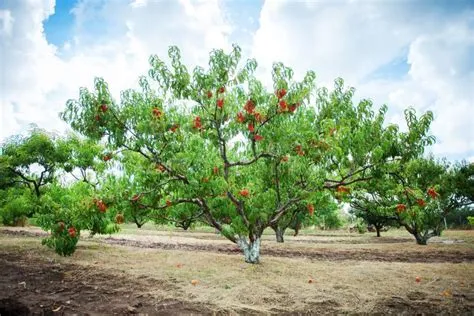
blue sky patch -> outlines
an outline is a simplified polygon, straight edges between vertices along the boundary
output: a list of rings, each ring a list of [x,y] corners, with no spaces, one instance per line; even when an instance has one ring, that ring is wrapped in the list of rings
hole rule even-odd
[[[361,83],[365,83],[374,80],[386,79],[389,80],[402,80],[408,73],[410,69],[410,65],[408,63],[408,47],[406,47],[401,55],[395,58],[391,61],[385,64],[380,66],[374,71],[361,80]]]
[[[44,23],[45,36],[48,42],[56,46],[60,47],[68,40],[72,37],[74,21],[74,16],[71,11],[75,6],[78,0],[60,0],[56,2],[55,9],[55,13],[47,19]]]

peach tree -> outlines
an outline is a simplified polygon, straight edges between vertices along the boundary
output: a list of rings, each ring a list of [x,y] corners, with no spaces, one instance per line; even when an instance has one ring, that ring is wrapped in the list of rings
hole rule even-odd
[[[394,186],[392,180],[386,172],[377,176],[360,185],[357,191],[350,195],[350,213],[356,217],[363,220],[365,224],[371,225],[375,228],[377,237],[380,237],[380,233],[383,228],[394,226],[399,226],[398,219],[394,211],[393,205],[395,204],[396,200],[393,194]]]
[[[152,221],[156,224],[173,224],[177,227],[182,228],[186,230],[201,219],[202,212],[199,212],[199,207],[193,204],[185,203],[175,205],[171,214],[159,211],[161,208],[160,201],[156,199],[156,186],[162,177],[162,167],[150,164],[148,160],[135,152],[124,151],[121,155],[121,173],[118,175],[109,183],[108,188],[114,192],[115,202],[119,207],[126,221],[133,222],[140,229],[147,221]],[[170,199],[166,199],[165,203],[170,203]]]
[[[62,139],[37,128],[33,128],[26,136],[17,135],[13,136],[6,140],[1,146],[0,165],[0,189],[6,189],[13,186],[20,186],[29,189],[38,199],[44,192],[44,188],[55,180],[57,172],[62,168],[69,158],[69,149],[66,141]]]
[[[450,214],[459,209],[473,204],[474,183],[473,179],[474,169],[472,164],[460,163],[452,165],[444,160],[435,160],[432,156],[413,160],[391,173],[398,185],[400,202],[396,207],[401,223],[410,233],[414,235],[418,244],[425,245],[429,238],[440,235],[446,227],[446,217]]]
[[[395,212],[401,225],[405,227],[407,231],[415,237],[417,244],[426,245],[428,240],[432,237],[439,236],[444,228],[444,218],[450,210],[443,207],[442,202],[450,193],[444,187],[449,176],[447,165],[436,161],[432,158],[425,159],[420,157],[419,159],[414,159],[404,164],[397,170],[391,173],[393,180],[396,184],[395,193],[397,199],[397,203],[395,207]],[[441,190],[443,193],[442,197],[440,194]]]
[[[38,224],[45,230],[50,232],[49,236],[43,240],[43,244],[47,245],[61,255],[70,255],[74,253],[81,232],[88,230],[91,236],[98,234],[110,234],[118,231],[119,227],[113,210],[114,205],[110,196],[103,183],[108,169],[110,169],[108,159],[103,159],[110,154],[104,151],[103,147],[93,140],[82,139],[76,135],[71,135],[63,140],[68,149],[69,156],[56,179],[45,191],[39,200],[39,208],[36,214]]]
[[[45,194],[40,198],[39,207],[37,214],[37,222],[41,228],[49,232],[49,236],[43,239],[42,243],[53,249],[57,253],[64,256],[72,255],[76,251],[76,246],[82,231],[87,230],[92,234],[110,234],[118,231],[118,225],[106,213],[107,209],[96,205],[93,197],[96,192],[88,183],[81,181],[77,181],[66,185],[61,185],[58,183],[53,183]]]
[[[71,152],[70,158],[66,164],[65,169],[73,179],[84,184],[88,191],[83,191],[82,208],[80,209],[79,216],[81,223],[81,228],[89,230],[91,237],[97,234],[110,234],[118,231],[118,224],[122,222],[119,215],[117,223],[115,211],[115,202],[113,196],[108,189],[106,180],[115,177],[110,174],[110,170],[115,168],[114,154],[107,150],[99,143],[91,139],[83,139],[75,135],[70,135],[67,140]]]
[[[450,169],[450,175],[448,178],[446,185],[443,189],[450,192],[451,194],[447,195],[444,207],[453,210],[458,210],[464,208],[468,208],[474,206],[474,162],[469,163],[465,161],[461,161],[452,165]],[[443,195],[443,190],[439,193]]]
[[[408,232],[414,236],[417,244],[426,245],[430,237],[439,236],[444,228],[443,218],[453,210],[448,206],[452,191],[448,185],[452,172],[446,163],[436,161],[432,158],[425,158],[421,157],[404,162],[396,162],[386,174],[369,182],[367,188],[353,197],[352,204],[357,210],[360,217],[364,218],[368,217],[379,223],[388,224],[395,222],[399,225],[405,227]]]
[[[222,50],[211,51],[208,70],[197,66],[191,74],[182,61],[178,47],[169,48],[170,66],[156,56],[151,56],[148,77],[140,77],[140,89],[122,91],[120,101],[113,99],[104,79],[96,78],[93,92],[81,87],[78,99],[68,101],[61,116],[76,131],[94,140],[104,140],[111,151],[132,152],[142,158],[136,162],[143,169],[136,178],[147,192],[128,192],[124,188],[127,202],[135,200],[157,216],[171,220],[178,220],[181,216],[198,218],[219,231],[243,251],[246,263],[259,263],[261,236],[265,228],[275,225],[301,203],[311,212],[323,191],[333,192],[340,199],[344,199],[350,185],[368,179],[374,167],[394,158],[391,145],[394,132],[383,127],[386,106],[374,113],[371,102],[364,100],[357,104],[352,104],[354,89],[344,89],[342,80],[337,80],[334,92],[328,93],[327,89],[315,90],[315,74],[309,70],[300,82],[294,79],[292,70],[280,63],[275,63],[272,72],[273,86],[269,92],[254,74],[257,64],[253,59],[240,64],[241,52],[239,46],[234,46],[228,55]],[[424,133],[420,132],[417,138],[424,138]],[[311,103],[312,97],[316,97],[316,103]]]
[[[0,214],[3,224],[12,225],[24,225],[27,219],[33,216],[38,209],[38,204],[41,197],[48,191],[48,187],[55,181],[64,164],[69,158],[69,152],[67,144],[64,140],[35,127],[34,127],[25,135],[15,135],[7,139],[1,146],[0,163]]]
[[[380,223],[396,221],[397,225],[405,227],[407,231],[415,237],[417,243],[425,246],[429,238],[440,235],[443,228],[443,221],[446,215],[454,209],[453,201],[458,201],[451,185],[455,172],[446,162],[436,161],[433,157],[423,158],[425,147],[434,143],[435,139],[432,135],[420,139],[419,134],[427,135],[434,115],[429,111],[417,118],[414,109],[409,109],[404,112],[408,128],[406,132],[400,132],[397,128],[393,131],[397,133],[396,141],[392,145],[394,151],[398,153],[396,159],[384,165],[374,173],[371,180],[361,185],[359,192],[351,197],[351,203],[358,211],[360,216],[364,218],[370,217]]]
[[[82,199],[90,194],[90,187],[86,184],[82,182],[78,182],[68,188],[62,186],[56,183],[49,188],[48,193],[42,196],[39,206],[37,221],[40,227],[45,230],[50,232],[49,236],[43,239],[42,244],[51,248],[57,253],[63,256],[67,256],[71,255],[75,252],[77,243],[79,239],[81,228],[79,217],[82,206]]]

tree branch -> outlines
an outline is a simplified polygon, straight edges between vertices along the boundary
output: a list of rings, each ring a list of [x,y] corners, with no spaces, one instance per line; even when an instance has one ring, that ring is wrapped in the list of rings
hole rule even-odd
[[[246,161],[241,161],[230,163],[229,162],[229,167],[238,166],[244,166],[249,165],[256,162],[257,161],[261,158],[274,158],[274,156],[270,154],[266,153],[260,153],[259,155],[255,156],[252,160]]]
[[[269,226],[276,223],[280,218],[280,217],[284,215],[291,205],[295,204],[297,202],[301,201],[301,198],[293,198],[289,200],[284,205],[279,207],[276,211],[276,212],[270,220],[269,222]]]

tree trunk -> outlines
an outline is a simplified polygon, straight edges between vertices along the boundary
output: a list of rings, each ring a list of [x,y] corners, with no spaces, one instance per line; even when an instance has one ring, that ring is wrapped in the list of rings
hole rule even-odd
[[[284,235],[285,229],[282,228],[277,225],[270,227],[275,231],[276,237],[276,241],[279,243],[283,243],[284,241]]]
[[[245,237],[241,237],[237,240],[237,244],[242,250],[244,254],[245,260],[246,263],[257,264],[259,263],[260,249],[260,237],[256,238],[253,242],[248,242],[246,238]]]
[[[381,227],[380,227],[376,225],[375,227],[376,231],[376,236],[378,237],[382,236],[380,234]]]
[[[427,245],[427,240],[429,239],[425,236],[418,233],[414,234],[416,241],[417,244],[420,245]]]
[[[41,194],[40,191],[40,186],[35,183],[34,182],[34,187],[36,196],[39,198]]]

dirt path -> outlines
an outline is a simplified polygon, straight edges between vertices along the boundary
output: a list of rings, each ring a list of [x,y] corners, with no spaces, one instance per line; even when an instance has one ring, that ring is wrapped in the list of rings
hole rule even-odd
[[[422,255],[418,252],[399,250],[367,249],[369,248],[347,250],[349,249],[329,249],[319,248],[297,249],[288,248],[282,249],[267,247],[262,247],[261,256],[268,256],[294,258],[305,258],[313,260],[344,261],[342,260],[359,260],[368,261],[426,263],[442,263],[449,262],[453,263],[474,262],[474,252],[472,249],[443,251],[438,249],[432,249],[423,253]],[[236,245],[231,243],[225,244],[202,243],[198,244],[182,242],[178,243],[164,242],[158,242],[142,240],[133,240],[124,238],[108,237],[109,238],[93,239],[94,242],[103,242],[108,244],[157,249],[170,250],[201,251],[228,254],[237,254],[242,252]],[[46,236],[46,233],[33,232],[17,230],[1,230],[0,234],[16,236],[35,237]]]
[[[41,315],[196,315],[257,315],[262,314],[251,309],[231,310],[222,310],[208,304],[192,303],[149,294],[159,288],[163,290],[168,289],[174,293],[179,292],[179,288],[169,282],[145,277],[132,279],[123,273],[117,274],[72,264],[58,264],[24,253],[14,254],[0,250],[0,316]],[[409,292],[408,297],[393,297],[380,300],[374,307],[371,313],[378,315],[394,314],[415,315],[421,314],[426,315],[438,314],[449,315],[472,315],[471,311],[474,306],[474,298],[472,294],[468,296],[462,294],[457,297],[458,304],[447,306],[440,302],[430,300],[424,292]],[[311,306],[311,310],[291,311],[274,308],[269,311],[267,315],[330,315],[339,313],[350,314],[347,310],[340,310],[341,306],[335,301],[330,300]]]
[[[416,314],[471,315],[474,308],[474,294],[471,280],[465,279],[462,288],[458,286],[459,274],[455,279],[444,280],[438,287],[436,279],[430,280],[426,272],[426,287],[405,286],[395,292],[387,291],[387,287],[401,286],[393,281],[400,277],[396,269],[411,269],[411,264],[381,262],[383,273],[375,268],[359,270],[365,264],[341,263],[339,271],[351,274],[336,274],[349,283],[347,284],[334,280],[335,275],[325,266],[335,266],[329,261],[305,263],[313,268],[304,267],[304,261],[273,259],[272,267],[268,266],[228,269],[233,263],[237,256],[218,256],[215,252],[232,253],[239,251],[232,245],[206,248],[193,244],[146,244],[131,240],[102,239],[82,245],[82,264],[75,262],[73,257],[56,260],[54,253],[37,242],[26,244],[20,242],[41,234],[24,232],[6,233],[2,231],[3,238],[10,240],[9,246],[0,247],[0,315],[128,315],[132,314],[159,315],[261,315],[263,310],[269,315],[320,315],[351,314],[356,310],[378,315],[397,314]],[[283,272],[294,264],[298,266],[297,270],[285,275],[294,277],[302,269],[308,269],[320,275],[313,288],[307,282],[299,283],[300,276],[296,276],[294,283],[281,276]],[[331,249],[326,252],[311,251],[310,255],[319,259],[336,260],[355,259],[358,251]],[[174,268],[175,260],[142,248],[151,248],[174,250],[186,250],[179,259],[189,263],[189,268]],[[197,271],[217,260],[223,263],[201,273],[201,280],[207,278],[199,289],[181,281],[196,273],[190,266],[197,265]],[[90,249],[96,242],[132,246],[136,248],[112,246],[108,253],[109,261],[99,266],[95,265],[102,255]],[[358,253],[365,261],[368,257],[383,261],[398,261],[400,254],[378,254],[374,251]],[[360,282],[368,287],[374,286],[371,280],[388,277],[386,281],[374,295],[368,295],[367,289],[354,287],[353,282]],[[292,249],[267,249],[266,256],[290,257]],[[220,287],[220,273],[228,273],[229,280],[224,280],[234,291]],[[195,250],[211,253],[198,255],[208,259],[189,261]],[[456,253],[446,252],[440,255],[448,262],[455,262]],[[197,294],[200,292],[215,293],[216,289],[221,301]],[[439,295],[438,290],[447,287],[452,288],[448,298]],[[173,274],[161,274],[152,269],[164,270],[167,266],[173,266]],[[472,260],[471,254],[461,254],[471,265]],[[118,269],[117,259],[124,257],[122,269]],[[146,267],[142,258],[148,258],[154,263]],[[407,262],[413,262],[414,254],[407,254]],[[238,288],[242,282],[247,292],[242,293]],[[297,258],[308,257],[308,253],[297,255]],[[256,306],[249,303],[249,298],[254,298]],[[465,269],[465,264],[455,265],[447,264]],[[238,301],[247,302],[247,306],[239,305]],[[384,275],[389,269],[394,276]],[[247,295],[251,287],[256,293]],[[276,268],[272,268],[276,261],[281,261]],[[415,269],[420,269],[420,264],[413,264]],[[435,264],[428,267],[435,268],[442,265]],[[215,271],[213,275],[207,275],[208,271]],[[267,298],[271,304],[264,303]],[[289,285],[299,284],[295,288]]]
[[[264,248],[260,251],[262,256],[268,256],[294,258],[304,258],[318,260],[339,261],[346,260],[380,261],[389,262],[416,262],[425,263],[448,262],[457,263],[474,261],[474,252],[452,251],[432,251],[424,253],[421,257],[419,253],[413,253],[397,251],[387,251],[375,249],[357,249],[353,250],[333,249],[322,250],[314,249],[297,250],[289,249],[276,249]],[[177,244],[158,242],[145,243],[141,241],[113,238],[107,238],[103,241],[110,244],[147,248],[170,250],[202,251],[207,252],[213,252],[229,254],[241,253],[241,250],[236,246],[231,244],[227,245],[198,245],[181,243]]]
[[[211,315],[217,311],[207,306],[182,301],[151,296],[148,292],[149,289],[159,287],[163,289],[170,288],[177,290],[172,284],[159,280],[148,279],[132,280],[123,275],[116,275],[76,265],[51,263],[35,257],[16,254],[0,251],[0,315],[63,315],[78,314],[82,315],[93,314],[121,315],[138,313],[153,315],[187,315],[198,314]]]

